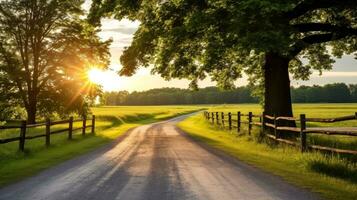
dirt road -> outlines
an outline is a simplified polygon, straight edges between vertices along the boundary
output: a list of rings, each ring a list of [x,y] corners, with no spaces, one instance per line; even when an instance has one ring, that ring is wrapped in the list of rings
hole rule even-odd
[[[133,129],[113,143],[96,150],[90,153],[68,161],[58,166],[48,169],[33,177],[7,187],[0,189],[0,200],[7,200],[25,199],[34,200],[68,200],[73,199],[84,200],[88,199],[101,200],[121,199],[126,200],[146,199],[150,200],[179,199],[227,200],[231,199],[240,200],[275,199],[298,200],[317,199],[315,195],[286,183],[277,177],[263,172],[246,164],[202,147],[191,140],[174,125],[184,117],[180,117],[167,121],[143,126]]]

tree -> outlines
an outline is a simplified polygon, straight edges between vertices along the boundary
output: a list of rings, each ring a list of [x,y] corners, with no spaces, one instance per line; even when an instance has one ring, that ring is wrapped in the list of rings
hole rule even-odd
[[[350,84],[349,87],[351,95],[351,101],[353,102],[357,102],[357,84]]]
[[[92,66],[106,67],[110,56],[108,49],[110,41],[101,42],[97,34],[99,30],[87,23],[83,16],[84,12],[81,7],[83,0],[2,0],[0,4],[0,89],[3,95],[11,101],[22,106],[26,109],[29,123],[35,123],[38,112],[44,115],[55,112],[59,114],[63,114],[75,111],[84,114],[86,105],[89,99],[95,95],[99,88],[88,83],[86,75],[88,68]]]
[[[100,100],[102,105],[109,105],[113,106],[115,105],[119,105],[123,104],[125,100],[129,94],[129,92],[127,91],[120,91],[116,92],[104,92],[101,96]]]
[[[335,83],[333,84],[328,84],[323,87],[324,94],[325,100],[326,98],[325,102],[332,103],[339,103],[350,102],[351,100],[351,94],[349,89],[347,85],[343,83]]]
[[[257,93],[264,97],[264,109],[267,114],[276,114],[282,116],[292,116],[289,72],[296,79],[308,79],[313,70],[323,71],[331,69],[333,61],[330,54],[339,57],[344,53],[354,53],[357,48],[356,28],[357,4],[356,0],[218,0],[214,1],[200,0],[161,1],[137,0],[105,1],[98,0],[93,1],[91,18],[93,23],[97,23],[100,16],[113,16],[118,19],[126,17],[133,20],[139,20],[141,24],[130,47],[125,50],[121,58],[122,66],[121,75],[132,75],[139,66],[147,66],[154,63],[154,71],[166,78],[188,78],[192,80],[191,87],[197,87],[197,80],[210,76],[221,88],[232,88],[236,79],[241,77],[243,72],[248,73],[250,82],[265,89]],[[305,58],[309,62],[304,65],[300,58]]]
[[[291,109],[289,72],[297,79],[307,80],[314,69],[321,72],[325,69],[331,69],[334,61],[331,57],[331,54],[337,57],[341,57],[345,53],[352,53],[357,50],[356,41],[357,36],[356,21],[356,12],[357,2],[350,0],[341,1],[329,0],[307,0],[305,1],[270,1],[268,7],[262,7],[259,11],[254,13],[254,18],[260,20],[254,20],[248,24],[243,22],[242,30],[246,30],[247,37],[255,37],[261,44],[252,43],[248,45],[250,49],[258,50],[262,47],[262,52],[265,52],[265,63],[263,67],[265,90],[265,111],[268,113],[274,113],[288,116],[292,115]],[[268,2],[263,0],[259,3],[252,1],[248,1],[244,10],[242,17]],[[304,65],[301,61],[301,57],[307,59],[309,63]],[[327,51],[327,47],[332,48],[331,52]]]
[[[333,84],[327,84],[323,86],[321,86],[315,85],[310,87],[308,86],[303,86],[296,88],[292,88],[292,98],[293,102],[300,103],[343,103],[356,102],[353,98],[354,93],[354,89],[353,87],[354,85],[347,86],[346,84],[342,83],[335,83]]]

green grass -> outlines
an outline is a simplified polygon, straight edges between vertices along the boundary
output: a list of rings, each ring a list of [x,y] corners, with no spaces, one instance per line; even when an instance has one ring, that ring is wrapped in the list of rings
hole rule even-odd
[[[344,103],[342,104],[293,104],[293,108],[294,116],[298,118],[300,114],[306,114],[306,117],[311,118],[332,118],[340,116],[353,115],[357,110],[357,103]],[[248,114],[248,112],[253,112],[253,114],[262,114],[262,107],[257,104],[237,104],[235,105],[224,105],[212,106],[209,111],[231,112],[235,112],[240,111],[243,113]],[[345,126],[357,126],[356,121],[347,121],[343,122],[329,124],[324,124],[324,126],[334,126],[338,125]],[[309,123],[310,126],[317,126],[322,125],[317,123]]]
[[[45,147],[45,138],[40,138],[26,141],[26,153],[18,152],[18,142],[9,143],[0,145],[0,186],[2,186],[35,174],[42,170],[74,157],[85,153],[111,141],[119,136],[129,129],[140,125],[170,118],[179,115],[195,111],[201,107],[195,106],[137,106],[133,107],[127,106],[122,106],[118,107],[104,107],[92,108],[93,114],[97,115],[96,128],[96,135],[88,134],[84,138],[78,130],[74,135],[72,141],[67,141],[67,133],[55,135],[51,135],[51,146],[48,148]],[[18,130],[5,131],[0,131],[0,137],[14,137],[18,136]],[[30,130],[28,134],[31,135],[45,132],[43,128],[38,128]],[[66,125],[57,125],[55,129],[68,127]],[[78,123],[73,126],[79,126],[82,124]]]
[[[282,145],[277,145],[270,141],[266,140],[260,141],[258,135],[259,129],[253,129],[253,136],[247,136],[244,131],[238,136],[235,131],[221,130],[207,122],[201,114],[189,118],[179,124],[180,128],[189,133],[190,136],[196,140],[223,151],[241,160],[256,166],[264,170],[282,177],[287,181],[302,187],[307,188],[327,199],[356,199],[357,189],[357,163],[352,160],[336,155],[325,155],[321,153],[315,152],[306,153],[302,154],[298,149]],[[357,104],[299,104],[294,106],[295,113],[304,113],[312,117],[331,117],[347,115],[351,115],[357,108]],[[258,105],[248,105],[218,106],[209,109],[213,111],[236,111],[261,113]],[[331,137],[327,138],[335,143],[341,143],[346,147],[350,148],[353,143],[347,141],[356,138],[342,139],[335,141],[337,137]],[[356,121],[354,121],[345,124],[356,126]],[[322,124],[314,124],[319,127]]]
[[[294,112],[294,116],[298,118],[300,114],[306,114],[306,117],[313,118],[332,118],[345,116],[352,115],[357,111],[357,104],[350,103],[348,104],[294,104],[293,107]],[[318,145],[344,149],[357,150],[357,137],[347,136],[335,136],[320,134],[309,134],[307,139],[309,144],[313,144]],[[262,110],[261,106],[256,104],[242,104],[238,105],[223,105],[212,107],[208,111],[221,112],[229,112],[236,113],[238,110],[245,114],[248,114],[248,112],[253,112],[253,114],[261,114]],[[307,123],[307,127],[357,127],[357,120],[351,120],[349,121],[340,122],[334,123]],[[241,119],[247,121],[246,116]]]

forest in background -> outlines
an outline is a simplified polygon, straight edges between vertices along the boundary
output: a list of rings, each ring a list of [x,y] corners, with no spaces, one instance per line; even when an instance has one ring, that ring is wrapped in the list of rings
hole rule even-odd
[[[225,104],[248,103],[258,103],[259,99],[251,94],[253,90],[250,86],[242,86],[232,90],[221,90],[216,87],[208,87],[195,91],[189,89],[171,88],[152,89],[147,91],[135,92],[130,93],[126,91],[108,92],[103,93],[101,99],[101,104],[104,105],[164,105],[192,104]],[[343,83],[335,83],[322,86],[315,85],[309,86],[291,87],[292,98],[292,102],[297,103],[357,103],[357,84],[347,85]]]

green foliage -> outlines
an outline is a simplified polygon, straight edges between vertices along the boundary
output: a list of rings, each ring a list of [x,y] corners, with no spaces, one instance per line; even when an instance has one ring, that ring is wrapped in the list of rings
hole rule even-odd
[[[26,117],[26,111],[22,108],[18,106],[14,106],[6,103],[0,102],[0,121],[4,121],[14,119],[20,120],[21,119],[25,119]]]
[[[310,87],[306,86],[302,86],[297,88],[292,88],[292,100],[293,102],[304,103],[317,103],[321,102],[336,103],[341,103],[356,102],[355,99],[352,89],[357,86],[356,85],[352,85],[348,86],[346,84],[342,83],[337,83],[333,84],[328,84],[324,86],[319,86],[315,85]]]
[[[82,8],[83,0],[52,0],[48,1],[38,0],[5,0],[0,2],[0,89],[5,99],[11,102],[11,106],[20,106],[26,109],[29,121],[34,122],[36,114],[46,117],[54,113],[62,115],[72,112],[84,113],[89,99],[94,97],[100,88],[88,84],[86,75],[87,69],[94,65],[103,68],[107,66],[110,54],[108,50],[110,41],[101,42],[97,34],[99,30],[86,22]]]
[[[221,90],[215,87],[211,87],[203,88],[198,91],[193,91],[188,89],[170,88],[151,89],[151,90],[139,92],[134,92],[130,93],[126,91],[112,92],[104,92],[101,98],[101,105],[167,105],[190,104],[224,104],[247,103],[257,103],[258,99],[254,94],[255,89],[248,86],[243,87],[238,87],[232,90]],[[322,86],[302,86],[295,88],[291,86],[292,102],[297,103],[346,103],[353,102],[357,103],[357,93],[356,91],[357,85],[347,85],[343,83],[337,83],[333,84],[329,84]]]
[[[116,92],[105,92],[101,95],[100,100],[100,104],[103,105],[118,105],[123,104],[125,100],[129,94],[129,92],[125,91],[120,91]]]
[[[139,20],[141,24],[131,45],[124,52],[120,60],[124,67],[121,72],[122,75],[133,75],[139,66],[147,66],[154,64],[153,72],[158,73],[166,79],[177,78],[188,78],[193,82],[189,85],[195,88],[198,80],[209,76],[222,88],[233,88],[235,80],[241,77],[243,72],[249,74],[251,83],[261,87],[264,83],[261,67],[264,63],[264,55],[268,52],[273,52],[290,60],[290,71],[296,79],[307,80],[313,70],[331,70],[333,62],[331,54],[338,57],[345,53],[349,54],[356,52],[357,48],[357,10],[357,3],[353,0],[340,1],[334,0],[210,0],[172,0],[164,1],[142,0],[124,0],[118,1],[102,0],[96,0],[92,6],[91,18],[94,23],[102,16],[113,16],[119,20],[125,17],[134,20]],[[309,61],[305,65],[301,59]],[[262,91],[256,93],[261,95]]]
[[[223,91],[215,87],[209,87],[198,90],[200,91],[193,91],[188,89],[170,88],[152,89],[147,91],[139,92],[134,92],[130,93],[126,92],[112,92],[104,93],[103,100],[106,104],[104,105],[168,105],[191,104],[213,104],[236,103],[256,103],[257,99],[252,97],[250,94],[252,90],[248,87],[240,87],[230,91]]]

